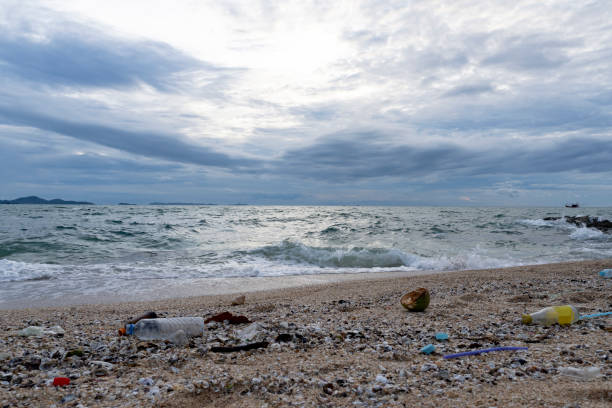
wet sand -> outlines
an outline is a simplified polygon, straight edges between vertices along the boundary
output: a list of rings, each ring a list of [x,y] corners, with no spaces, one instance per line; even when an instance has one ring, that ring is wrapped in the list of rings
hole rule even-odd
[[[108,303],[7,310],[0,311],[0,406],[162,406],[166,407],[233,406],[244,407],[279,406],[483,406],[608,407],[612,402],[612,316],[588,319],[567,327],[524,326],[520,322],[522,312],[534,312],[547,305],[573,304],[584,314],[612,310],[612,280],[599,278],[597,271],[612,267],[612,260],[601,260],[416,276],[394,275],[365,275],[263,291],[245,290],[246,304],[230,306],[235,294],[183,297],[145,302]],[[209,324],[202,335],[181,346],[162,341],[145,342],[115,334],[124,321],[151,309],[164,316],[209,316],[225,311],[244,316],[257,323],[249,340],[242,336],[246,325]],[[423,286],[431,291],[431,303],[424,313],[409,313],[398,304],[402,293]],[[445,354],[498,346],[528,347],[528,351],[505,351],[455,359],[443,359]],[[591,381],[581,381],[559,374],[562,367],[584,368],[598,366],[602,374]],[[19,336],[18,331],[28,326],[52,327],[58,325],[66,331],[63,336],[48,334],[41,338]],[[217,353],[212,347],[267,341],[267,348],[231,353]],[[48,384],[56,376],[71,377],[71,385],[59,388]],[[437,350],[429,356],[418,351],[430,342]],[[439,342],[433,338],[438,331],[448,333],[449,341]]]

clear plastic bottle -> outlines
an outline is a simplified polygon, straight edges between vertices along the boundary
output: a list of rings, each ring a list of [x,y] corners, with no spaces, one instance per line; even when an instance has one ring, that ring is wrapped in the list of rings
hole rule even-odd
[[[581,368],[567,367],[559,367],[559,373],[563,375],[571,377],[578,380],[591,380],[601,376],[601,367],[592,366],[592,367]]]
[[[182,331],[182,336],[189,337],[202,336],[204,327],[204,319],[201,317],[177,317],[173,318],[165,318],[143,319],[134,324],[126,324],[126,334],[135,336],[142,340],[172,340],[176,338],[176,334]]]
[[[568,305],[564,305],[562,306],[555,306],[547,307],[537,312],[529,314],[523,314],[522,321],[525,324],[537,324],[547,326],[557,323],[561,325],[568,325],[574,323],[580,319],[580,315],[578,311],[574,306]]]
[[[605,278],[612,278],[612,269],[604,269],[599,272],[599,276]]]

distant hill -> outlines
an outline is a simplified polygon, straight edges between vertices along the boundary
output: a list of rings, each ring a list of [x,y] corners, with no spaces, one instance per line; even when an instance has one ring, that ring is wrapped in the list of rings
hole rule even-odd
[[[37,204],[70,205],[95,205],[94,203],[82,201],[69,201],[58,199],[46,200],[36,196],[30,196],[26,197],[23,197],[12,200],[0,200],[0,204]]]

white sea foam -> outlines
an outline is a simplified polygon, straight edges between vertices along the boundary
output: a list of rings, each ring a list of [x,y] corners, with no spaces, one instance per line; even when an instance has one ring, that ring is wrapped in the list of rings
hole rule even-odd
[[[606,237],[602,231],[593,228],[581,227],[576,227],[574,231],[570,235],[571,238],[577,240],[584,240],[601,239]]]
[[[0,259],[0,282],[24,281],[45,280],[53,278],[59,272],[61,267],[56,265],[28,263],[4,259]]]

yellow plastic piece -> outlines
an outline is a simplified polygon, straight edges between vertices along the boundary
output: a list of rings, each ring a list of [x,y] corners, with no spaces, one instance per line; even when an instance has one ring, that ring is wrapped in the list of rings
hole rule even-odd
[[[569,325],[575,321],[575,315],[573,310],[570,306],[566,305],[564,306],[555,306],[554,308],[557,313],[557,320],[560,325]]]

